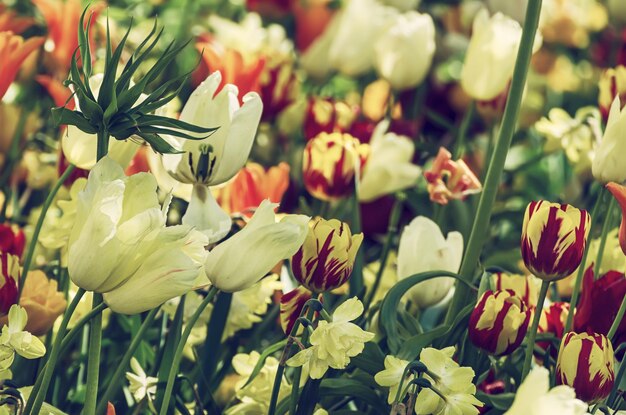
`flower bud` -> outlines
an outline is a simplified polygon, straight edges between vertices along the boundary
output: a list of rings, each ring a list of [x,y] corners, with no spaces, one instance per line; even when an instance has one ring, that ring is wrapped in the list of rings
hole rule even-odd
[[[0,251],[9,254],[17,256],[19,258],[21,257],[25,246],[25,236],[23,231],[18,226],[9,224],[0,224]]]
[[[578,398],[589,403],[594,403],[604,399],[609,395],[613,387],[615,379],[614,368],[614,351],[611,343],[605,335],[594,333],[580,333],[568,332],[563,339],[557,360],[556,375],[557,384],[564,384],[574,388]]]
[[[349,278],[353,268],[356,255],[363,239],[363,233],[352,235],[348,225],[335,219],[327,220],[317,217],[309,222],[309,231],[302,246],[292,258],[292,270],[296,279],[303,285],[314,292],[323,292],[332,290],[344,284]]]
[[[611,106],[616,97],[619,96],[622,102],[626,97],[626,67],[621,65],[605,70],[601,75],[598,85],[599,88],[598,103],[603,119],[606,121],[608,118]]]
[[[526,210],[522,229],[521,246],[522,257],[525,265],[531,273],[543,280],[552,281],[564,278],[572,273],[580,264],[584,251],[590,223],[590,215],[584,210],[580,210],[568,204],[560,204],[543,201],[533,201],[528,206]]]
[[[487,290],[482,296],[475,307],[470,317],[469,324],[469,338],[476,346],[491,354],[498,356],[510,354],[520,346],[527,332],[532,312],[521,298],[515,295],[512,290],[498,291]]]
[[[6,315],[8,312],[11,306],[17,303],[19,297],[18,284],[20,280],[21,272],[19,264],[19,258],[14,255],[0,251],[0,315]]]
[[[329,201],[348,196],[354,191],[355,179],[359,174],[361,166],[364,162],[366,152],[368,147],[360,144],[358,140],[349,134],[331,133],[333,134],[321,133],[307,143],[304,151],[303,170],[303,181],[308,192],[318,199]]]

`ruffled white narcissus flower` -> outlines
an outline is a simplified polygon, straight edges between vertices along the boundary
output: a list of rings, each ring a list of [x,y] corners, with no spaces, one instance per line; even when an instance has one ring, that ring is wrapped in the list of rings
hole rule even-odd
[[[587,414],[588,406],[582,401],[576,398],[576,393],[572,387],[565,385],[561,385],[550,389],[549,376],[549,371],[543,367],[535,367],[527,376],[518,389],[512,406],[504,415],[543,415],[548,414],[571,415],[583,415]]]
[[[323,377],[329,367],[336,369],[344,369],[350,363],[350,358],[356,356],[364,350],[364,343],[373,339],[375,334],[365,331],[355,324],[351,322],[360,316],[364,310],[363,305],[356,296],[345,301],[334,311],[331,322],[320,321],[310,337],[311,346],[299,352],[287,361],[288,366],[298,367],[308,365],[311,379],[319,379]]]
[[[211,244],[220,240],[230,231],[231,223],[229,215],[221,209],[211,193],[208,187],[225,183],[236,175],[246,162],[252,147],[263,108],[260,96],[255,92],[248,92],[242,99],[243,105],[239,103],[239,91],[235,85],[227,84],[216,94],[222,80],[221,72],[217,71],[211,74],[192,94],[181,112],[180,120],[203,127],[219,127],[210,136],[201,140],[190,140],[173,137],[168,137],[174,146],[182,150],[181,154],[166,154],[162,156],[163,165],[170,175],[179,182],[194,185],[188,208],[182,219],[182,223],[194,227],[205,234]]]
[[[0,380],[11,379],[12,375],[10,368],[14,360],[15,353],[27,359],[35,359],[45,355],[46,349],[44,344],[35,336],[24,330],[28,320],[28,316],[26,310],[17,304],[11,306],[8,315],[8,324],[3,327],[0,336]]]
[[[461,367],[452,358],[455,351],[455,347],[448,347],[440,350],[429,347],[423,349],[420,354],[420,361],[425,364],[429,371],[424,375],[441,394],[445,396],[445,400],[430,388],[423,388],[419,393],[415,402],[415,414],[420,415],[449,415],[453,414],[464,415],[475,415],[479,413],[479,408],[483,406],[482,402],[475,397],[476,387],[473,383],[474,373],[473,369],[469,367]]]
[[[126,377],[130,384],[129,389],[133,396],[136,402],[139,402],[146,398],[151,402],[154,398],[157,389],[158,379],[147,375],[137,360],[133,357],[131,360],[130,365],[133,372],[126,372]]]

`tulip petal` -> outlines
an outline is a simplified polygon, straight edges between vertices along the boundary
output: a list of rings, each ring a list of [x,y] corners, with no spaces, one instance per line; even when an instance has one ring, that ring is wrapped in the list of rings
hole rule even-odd
[[[182,219],[183,224],[191,226],[204,233],[208,238],[210,243],[218,242],[226,236],[230,230],[231,226],[231,218],[219,205],[208,188],[200,184],[196,184],[193,188],[190,202]]]

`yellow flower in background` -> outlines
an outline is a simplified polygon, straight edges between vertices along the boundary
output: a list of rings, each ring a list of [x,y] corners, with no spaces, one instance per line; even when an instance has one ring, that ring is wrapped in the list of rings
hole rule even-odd
[[[252,218],[244,228],[225,241],[219,244],[209,252],[206,258],[204,269],[206,275],[211,284],[223,291],[230,292],[240,291],[250,287],[256,283],[274,267],[277,263],[294,255],[301,246],[307,236],[309,217],[302,215],[285,215],[278,223],[274,210],[277,205],[264,200],[255,212]]]
[[[397,255],[395,251],[390,251],[382,275],[380,283],[376,293],[372,300],[372,304],[376,304],[377,302],[382,301],[389,290],[398,282],[397,269]],[[368,291],[372,289],[375,279],[380,267],[380,261],[375,261],[377,262],[367,264],[364,268],[363,271],[364,282]]]
[[[347,300],[338,307],[332,315],[332,321],[328,322],[324,320],[319,321],[310,338],[311,347],[299,352],[287,361],[287,365],[295,367],[307,365],[311,379],[321,379],[329,368],[340,369],[345,369],[350,362],[350,358],[358,355],[364,350],[364,343],[373,339],[374,334],[363,330],[358,326],[350,322],[360,316],[364,311],[362,303],[356,297]]]
[[[587,415],[587,405],[576,397],[575,391],[570,387],[565,385],[557,386],[550,389],[549,371],[545,368],[540,366],[534,368],[524,380],[517,390],[513,404],[510,409],[503,415],[545,415],[549,414],[570,415]]]
[[[603,400],[609,396],[615,381],[615,356],[611,342],[604,334],[588,333],[579,333],[569,332],[563,337],[556,366],[556,377],[557,383],[573,387],[578,398],[589,403],[595,403]]]
[[[604,134],[596,150],[596,153],[592,165],[592,172],[594,177],[599,181],[603,183],[612,181],[619,183],[626,181],[626,167],[621,156],[626,150],[626,142],[623,138],[622,133],[626,125],[626,109],[622,109],[620,97],[616,96],[611,106]]]
[[[28,316],[26,310],[18,305],[13,305],[9,311],[8,318],[8,324],[3,327],[0,336],[0,346],[10,348],[21,356],[27,359],[35,359],[43,356],[46,351],[44,344],[36,337],[25,330],[26,325],[28,320]]]
[[[533,201],[527,207],[524,218],[521,241],[521,248],[522,256],[525,265],[532,274],[545,281],[555,281],[566,277],[579,267],[584,252],[590,225],[590,215],[584,210],[580,210],[570,205],[554,203],[543,201]]]
[[[356,138],[348,134],[323,132],[307,142],[304,152],[303,167],[303,182],[308,192],[316,198],[327,201],[337,200],[351,195],[355,189],[355,181],[359,179],[362,166],[369,151],[369,146],[361,144]]]
[[[516,58],[521,38],[522,28],[518,22],[500,13],[490,16],[486,9],[482,9],[476,16],[473,23],[472,36],[466,54],[461,74],[461,84],[465,92],[475,100],[484,101],[492,100],[505,91],[512,77]],[[535,40],[535,51],[539,49],[542,37],[538,35]]]
[[[384,365],[385,369],[375,374],[374,378],[377,384],[389,388],[388,398],[387,403],[392,404],[396,397],[405,369],[410,362],[391,355],[387,355],[384,360]],[[405,378],[404,387],[408,385],[407,381],[410,375],[410,374]],[[404,397],[400,395],[400,400],[404,400]]]
[[[418,216],[407,225],[402,232],[399,243],[397,263],[398,267],[398,279],[403,279],[419,273],[430,271],[439,271],[458,272],[461,263],[463,252],[463,236],[458,232],[449,232],[445,238],[436,222],[426,217]],[[418,283],[408,291],[408,295],[412,302],[421,308],[426,308],[434,305],[443,300],[454,284],[454,279],[450,277],[440,277]]]
[[[90,173],[85,189],[79,193],[76,217],[69,241],[68,270],[73,283],[86,290],[104,293],[104,300],[114,312],[133,314],[148,310],[160,305],[167,300],[190,291],[200,271],[206,253],[203,247],[208,243],[205,236],[185,225],[165,227],[165,216],[158,201],[154,176],[142,173],[127,177],[120,166],[107,156],[97,163]]]
[[[554,108],[549,112],[548,117],[544,117],[535,124],[535,129],[547,139],[544,147],[545,151],[550,152],[562,149],[570,162],[574,167],[577,173],[587,172],[591,167],[594,154],[594,149],[601,135],[600,114],[595,107],[585,107],[578,110],[573,118],[564,110],[560,108]]]
[[[590,34],[602,30],[608,24],[608,17],[606,8],[597,0],[544,0],[539,27],[546,41],[546,42],[563,44],[567,46],[581,48],[588,47],[590,40]]]
[[[293,255],[291,265],[296,280],[313,292],[319,293],[332,290],[341,286],[347,281],[351,275],[357,253],[363,239],[362,232],[353,236],[348,225],[335,219],[327,220],[317,217],[310,221],[307,235],[300,249]]]
[[[137,360],[133,357],[130,362],[130,366],[133,372],[126,372],[125,376],[129,382],[129,389],[136,402],[139,402],[146,398],[148,399],[150,406],[152,406],[152,402],[156,394],[157,389],[158,379],[147,375]]]
[[[598,85],[599,90],[598,103],[600,110],[604,119],[607,121],[612,104],[616,97],[620,97],[620,101],[624,101],[626,98],[626,67],[621,65],[605,70],[601,75]]]
[[[469,367],[461,367],[452,358],[455,351],[455,347],[449,347],[439,350],[428,346],[421,351],[419,360],[427,366],[428,372],[424,374],[425,378],[431,381],[432,385],[444,396],[445,400],[429,388],[423,388],[419,393],[415,402],[415,414],[420,415],[446,415],[450,414],[467,415],[477,415],[483,403],[475,397],[476,387],[472,382],[474,377],[474,370]]]
[[[277,359],[271,356],[266,359],[260,372],[250,383],[246,385],[250,376],[260,357],[260,355],[257,351],[253,351],[249,354],[240,353],[234,356],[232,360],[232,364],[235,371],[242,377],[235,386],[236,396],[240,402],[225,411],[225,415],[252,414],[267,414],[274,382],[279,363]],[[278,399],[279,402],[290,394],[291,386],[287,381],[285,377],[282,377]]]

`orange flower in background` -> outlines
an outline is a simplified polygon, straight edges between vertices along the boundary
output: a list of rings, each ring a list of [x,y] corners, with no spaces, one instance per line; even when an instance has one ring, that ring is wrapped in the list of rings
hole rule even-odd
[[[38,75],[34,78],[39,84],[43,86],[54,102],[55,106],[60,107],[64,106],[68,109],[72,110],[75,109],[75,99],[70,99],[73,92],[61,82],[48,75]]]
[[[423,173],[428,183],[427,187],[430,195],[430,200],[443,205],[447,204],[450,199],[461,200],[469,195],[477,193],[482,190],[482,186],[479,180],[463,160],[459,160],[453,161],[451,153],[441,146],[438,154],[429,170]]]
[[[34,37],[24,40],[21,36],[13,34],[12,32],[7,31],[5,32],[0,32],[0,61],[3,63],[0,67],[0,99],[3,97],[10,85],[14,80],[17,75],[24,60],[33,52],[43,44],[44,40],[42,37]]]
[[[279,165],[271,167],[267,170],[259,164],[255,163],[250,163],[239,171],[232,181],[228,182],[226,186],[220,189],[217,198],[218,202],[223,209],[230,213],[242,213],[247,216],[251,216],[255,208],[259,206],[263,200],[268,199],[274,203],[279,203],[283,196],[289,185],[289,178],[290,166],[282,161]]]
[[[622,217],[619,229],[618,237],[621,249],[626,254],[626,187],[613,182],[611,182],[606,185],[606,187],[612,194],[619,204],[622,212]]]
[[[65,311],[67,304],[63,293],[58,291],[57,281],[48,279],[44,272],[38,270],[29,272],[28,276],[25,281],[23,291],[20,300],[20,305],[27,311],[28,319],[26,326],[26,330],[36,336],[41,336],[46,334],[52,327],[57,318]],[[0,325],[6,324],[8,319],[5,316],[0,319]]]
[[[247,93],[253,91],[260,92],[260,78],[265,66],[265,58],[259,58],[247,61],[240,52],[232,49],[225,49],[215,42],[211,41],[200,41],[195,44],[197,49],[202,55],[202,64],[196,74],[195,79],[200,81],[204,80],[206,74],[220,71],[222,75],[222,81],[215,93],[217,95],[221,90],[225,84],[232,84],[238,86],[240,100]]]
[[[10,31],[14,33],[19,34],[34,24],[34,19],[30,17],[26,16],[20,16],[13,10],[9,8],[4,5],[0,4],[0,32],[6,31]]]
[[[293,1],[292,6],[292,13],[295,19],[296,33],[296,45],[299,51],[304,51],[309,47],[318,36],[322,34],[336,11],[329,6],[330,0],[308,0],[306,1]]]
[[[52,61],[51,64],[60,77],[65,77],[69,70],[73,53],[78,47],[78,29],[81,15],[83,11],[83,7],[80,0],[33,0],[33,2],[44,17],[48,30],[48,37],[46,45],[46,49],[49,53]],[[88,10],[85,21],[92,14],[92,25],[94,24],[100,11],[105,7],[105,3],[94,3]],[[90,32],[90,36],[93,36],[93,32]],[[93,38],[89,40],[92,42]]]

